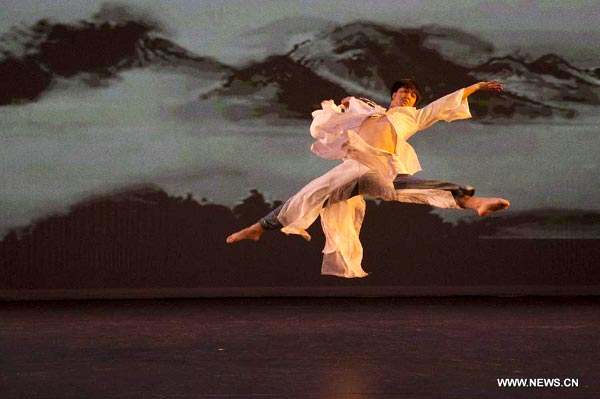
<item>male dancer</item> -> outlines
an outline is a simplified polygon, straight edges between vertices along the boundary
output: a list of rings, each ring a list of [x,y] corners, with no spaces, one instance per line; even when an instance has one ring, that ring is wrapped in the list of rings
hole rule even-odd
[[[506,199],[474,197],[474,188],[467,186],[461,186],[455,183],[415,178],[412,174],[421,169],[413,149],[406,143],[406,139],[419,130],[423,130],[439,120],[449,121],[471,117],[466,98],[478,90],[502,92],[504,86],[497,81],[480,82],[450,94],[418,110],[414,108],[422,98],[414,79],[403,79],[393,84],[391,91],[391,100],[388,111],[368,100],[345,97],[338,108],[338,113],[355,114],[361,121],[358,125],[358,136],[370,146],[386,153],[400,155],[405,167],[400,169],[405,173],[398,173],[392,183],[396,192],[395,197],[378,195],[383,199],[391,199],[403,202],[423,203],[444,208],[458,208],[474,210],[479,216],[485,216],[495,211],[508,208],[510,204]],[[226,241],[232,243],[242,240],[259,240],[266,230],[280,229],[284,226],[278,218],[282,209],[293,197],[254,224],[230,235]],[[321,204],[327,207],[334,203],[361,195],[377,196],[382,190],[370,184],[371,189],[364,188],[360,190],[359,177],[345,184],[344,194],[334,199],[330,194],[323,198]],[[331,150],[318,145],[333,140],[315,134],[315,130],[328,130],[327,123],[315,127],[316,111],[311,131],[314,137],[323,139],[313,145],[313,151],[322,157],[336,159],[348,154],[340,150],[341,156],[331,156]],[[338,134],[342,142],[347,142],[347,136]],[[446,201],[451,194],[452,202]],[[344,149],[344,143],[337,146]],[[369,107],[375,111],[365,111]],[[336,127],[340,125],[339,118]]]

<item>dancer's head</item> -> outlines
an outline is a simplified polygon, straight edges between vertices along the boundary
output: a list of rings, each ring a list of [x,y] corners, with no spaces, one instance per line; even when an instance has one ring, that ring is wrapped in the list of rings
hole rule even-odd
[[[402,106],[411,107],[415,106],[422,100],[422,96],[417,85],[415,80],[411,78],[405,78],[397,81],[392,85],[391,90],[391,102],[390,107],[395,107]]]

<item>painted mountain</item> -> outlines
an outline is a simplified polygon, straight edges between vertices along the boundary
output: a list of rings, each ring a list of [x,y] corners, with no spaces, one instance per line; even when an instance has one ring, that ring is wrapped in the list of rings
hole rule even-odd
[[[164,37],[165,32],[160,23],[148,17],[137,17],[127,14],[127,9],[116,6],[105,6],[89,20],[71,24],[42,20],[28,28],[14,28],[0,38],[0,105],[16,104],[34,101],[61,81],[78,81],[92,87],[110,85],[111,80],[118,79],[120,72],[137,68],[148,68],[158,70],[171,70],[215,80],[225,73],[230,73],[232,69],[211,58],[197,56]]]
[[[322,27],[323,31],[309,32],[295,29],[287,40],[300,39],[286,54],[275,54],[238,68],[227,66],[213,59],[196,55],[168,39],[160,24],[150,19],[106,18],[115,14],[104,10],[93,16],[90,20],[72,24],[58,23],[43,20],[28,28],[15,28],[1,37],[0,82],[0,105],[33,101],[48,90],[59,80],[79,80],[90,86],[106,85],[122,71],[136,68],[167,69],[204,76],[213,80],[215,88],[205,91],[197,101],[211,106],[188,104],[175,112],[191,118],[203,116],[203,110],[217,111],[234,120],[267,117],[306,119],[324,98],[338,99],[348,94],[366,96],[385,105],[388,101],[388,87],[399,77],[413,76],[419,81],[426,101],[430,101],[455,89],[486,79],[499,78],[505,83],[505,94],[500,96],[481,93],[471,101],[471,106],[480,121],[501,117],[508,120],[556,116],[574,118],[578,103],[598,105],[599,71],[578,69],[559,56],[550,54],[529,62],[519,55],[493,56],[493,45],[460,30],[433,26],[407,29],[395,29],[373,23],[359,22],[333,27],[331,23],[311,23],[311,27]],[[281,29],[281,23],[271,28]],[[280,45],[276,50],[287,47]]]
[[[493,46],[459,30],[435,27],[426,27],[418,29],[394,29],[371,23],[358,22],[325,30],[297,44],[285,54],[271,56],[262,61],[252,63],[231,74],[223,87],[205,95],[203,99],[232,105],[228,109],[231,116],[238,119],[241,114],[251,115],[275,113],[281,117],[304,118],[317,107],[322,99],[332,98],[337,100],[348,94],[366,96],[382,104],[389,102],[388,87],[399,77],[414,76],[421,85],[426,101],[430,101],[455,89],[485,79],[497,78],[505,82],[505,92],[502,97],[479,92],[478,98],[470,99],[471,107],[479,120],[498,118],[517,121],[524,118],[547,117],[554,115],[571,118],[576,115],[576,103],[599,104],[598,89],[600,82],[593,71],[579,70],[557,55],[547,55],[530,62],[517,55],[498,57],[491,56]],[[472,65],[474,61],[483,60],[480,64]],[[243,113],[241,103],[247,108]],[[252,97],[252,101],[240,101]]]

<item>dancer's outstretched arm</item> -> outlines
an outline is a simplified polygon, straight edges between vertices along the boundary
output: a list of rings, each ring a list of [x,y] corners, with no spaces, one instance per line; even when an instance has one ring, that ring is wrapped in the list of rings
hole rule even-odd
[[[422,108],[417,110],[416,118],[417,118],[418,131],[428,128],[438,121],[442,120],[449,122],[456,120],[471,118],[467,97],[475,92],[479,90],[501,92],[503,88],[502,84],[496,80],[485,82],[480,82],[470,86],[460,89],[434,101]]]

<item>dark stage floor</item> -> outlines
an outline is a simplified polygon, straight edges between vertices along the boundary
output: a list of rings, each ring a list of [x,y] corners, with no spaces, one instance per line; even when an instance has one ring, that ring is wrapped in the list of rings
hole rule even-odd
[[[253,398],[266,397],[333,398],[600,398],[600,297],[537,297],[503,298],[460,297],[446,298],[406,298],[284,298],[19,302],[0,302],[0,398]],[[578,387],[540,387],[500,388],[496,380],[501,378],[559,379],[550,383],[561,383],[568,378],[578,379]]]

